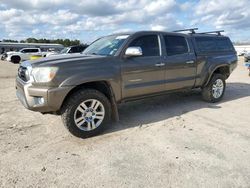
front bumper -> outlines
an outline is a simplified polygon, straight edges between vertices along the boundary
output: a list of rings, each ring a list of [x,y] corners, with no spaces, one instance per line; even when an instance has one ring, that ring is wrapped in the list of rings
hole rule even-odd
[[[31,83],[27,83],[22,80],[18,77],[16,79],[16,93],[17,97],[22,104],[28,109],[34,111],[43,112],[41,113],[50,112],[55,112],[59,110],[65,98],[69,92],[72,88],[73,87],[64,87],[52,88],[40,87],[42,88],[34,87]]]
[[[9,55],[5,58],[7,59],[5,60],[10,62],[11,60],[11,56]]]

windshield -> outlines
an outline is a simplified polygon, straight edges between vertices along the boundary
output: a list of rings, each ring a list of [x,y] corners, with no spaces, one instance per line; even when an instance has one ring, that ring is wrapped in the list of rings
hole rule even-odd
[[[65,48],[61,50],[60,53],[60,54],[67,53],[67,52],[69,49],[70,48]]]
[[[85,49],[83,53],[86,54],[101,55],[114,56],[117,51],[128,37],[130,35],[112,35],[114,36],[110,36],[104,37],[99,39],[93,43],[88,47]]]

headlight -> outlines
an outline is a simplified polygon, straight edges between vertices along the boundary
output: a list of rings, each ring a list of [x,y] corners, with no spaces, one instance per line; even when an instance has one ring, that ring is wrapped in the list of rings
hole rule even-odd
[[[35,82],[43,83],[51,81],[55,76],[58,69],[59,68],[53,67],[43,67],[39,68],[33,68],[31,74],[31,75],[33,78]]]

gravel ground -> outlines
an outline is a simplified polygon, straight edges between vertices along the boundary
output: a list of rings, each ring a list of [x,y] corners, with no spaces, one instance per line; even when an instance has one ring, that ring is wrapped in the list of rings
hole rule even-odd
[[[121,105],[119,109],[121,122],[110,125],[109,129],[102,135],[84,140],[71,136],[63,126],[60,117],[52,115],[44,115],[26,110],[19,102],[15,96],[15,77],[17,65],[6,62],[0,62],[0,187],[210,187],[250,187],[250,79],[241,59],[238,67],[227,81],[227,88],[223,101],[216,104],[210,104],[202,101],[198,91],[162,96]]]

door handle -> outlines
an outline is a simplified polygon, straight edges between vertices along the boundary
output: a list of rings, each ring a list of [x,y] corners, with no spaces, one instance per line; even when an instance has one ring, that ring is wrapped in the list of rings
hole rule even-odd
[[[192,60],[190,61],[185,62],[188,64],[193,64],[195,62]]]
[[[156,67],[160,67],[165,66],[165,63],[156,63],[155,65]]]

